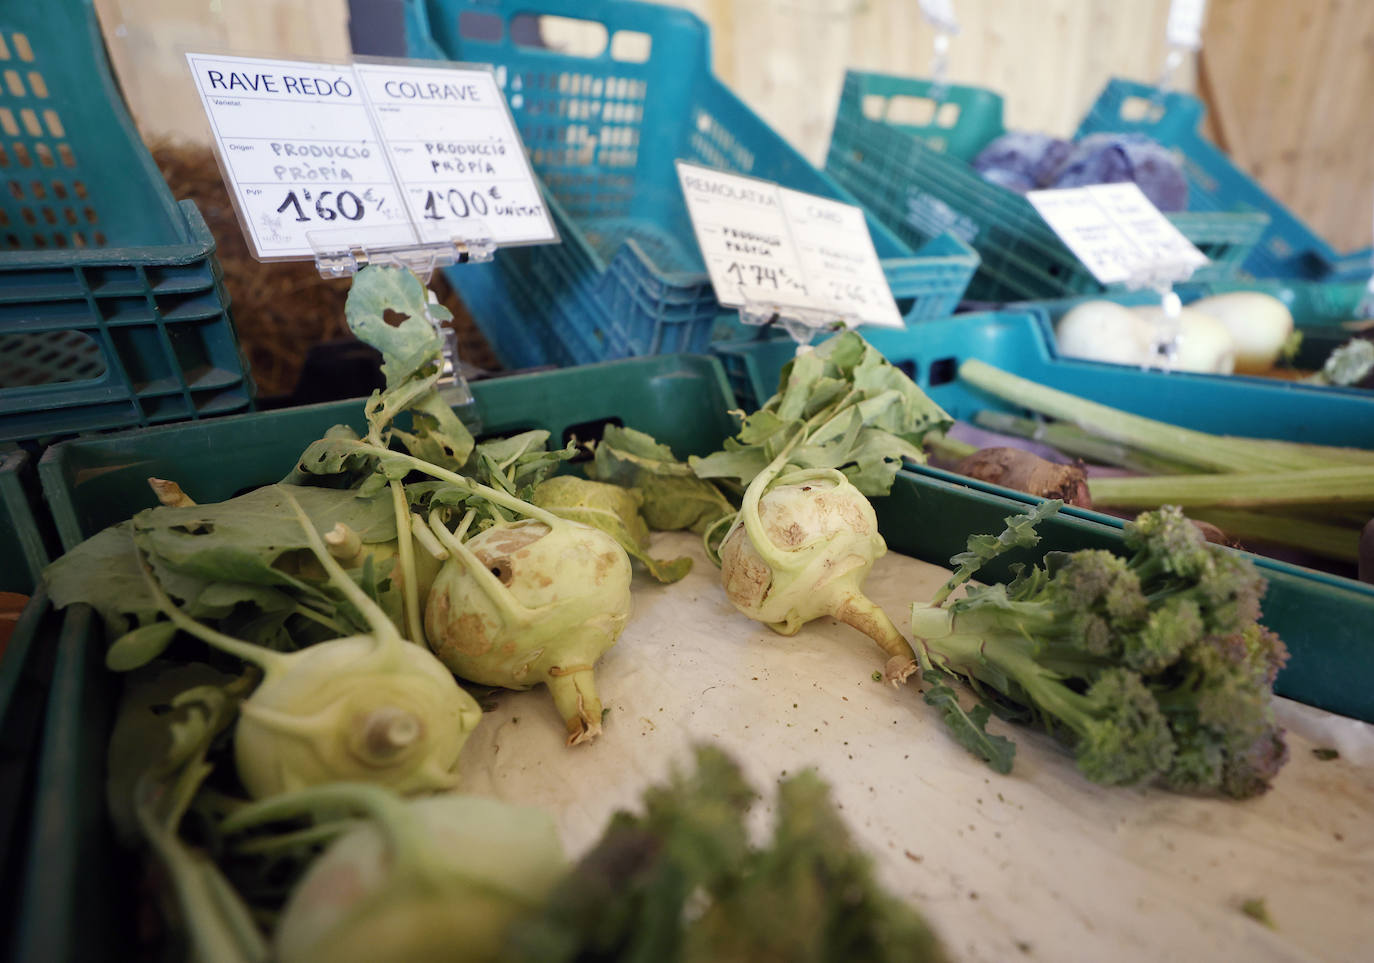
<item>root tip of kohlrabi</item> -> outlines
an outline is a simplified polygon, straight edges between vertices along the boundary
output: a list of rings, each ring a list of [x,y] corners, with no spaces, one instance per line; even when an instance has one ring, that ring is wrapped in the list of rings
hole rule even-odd
[[[883,675],[883,680],[890,683],[895,687],[899,687],[904,683],[914,674],[918,673],[918,665],[917,661],[901,656],[894,656],[886,662]]]

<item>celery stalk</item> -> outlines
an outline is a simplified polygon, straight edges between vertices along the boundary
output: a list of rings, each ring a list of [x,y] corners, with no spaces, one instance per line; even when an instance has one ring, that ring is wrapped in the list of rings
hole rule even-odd
[[[1112,465],[1148,474],[1190,474],[1205,471],[1206,466],[1195,461],[1181,462],[1142,451],[1120,442],[1096,437],[1078,426],[1061,422],[1045,422],[991,410],[977,412],[974,421],[978,426],[1006,434],[1013,435],[1049,445],[1066,454],[1074,456],[1095,464]]]
[[[1153,508],[1166,504],[1178,505],[1186,509],[1201,507],[1249,507],[1291,505],[1333,505],[1374,509],[1374,474],[1367,466],[1343,466],[1293,471],[1089,479],[1089,490],[1095,504],[1124,508]]]
[[[1351,449],[1330,448],[1210,434],[1135,415],[1064,392],[1009,373],[972,358],[960,366],[959,375],[967,384],[1009,401],[1075,425],[1092,434],[1139,448],[1170,460],[1193,464],[1218,472],[1254,473],[1326,468],[1333,464],[1349,463]]]
[[[1229,535],[1245,540],[1251,539],[1285,547],[1300,549],[1322,557],[1354,563],[1358,558],[1358,529],[1289,516],[1227,508],[1190,509],[1189,517],[1216,525]]]

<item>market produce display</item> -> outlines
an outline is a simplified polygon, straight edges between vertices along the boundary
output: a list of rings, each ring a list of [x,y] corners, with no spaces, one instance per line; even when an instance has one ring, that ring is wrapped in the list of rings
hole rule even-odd
[[[45,577],[56,605],[92,604],[108,625],[107,667],[129,675],[110,755],[110,806],[126,842],[147,847],[166,872],[198,956],[233,959],[441,959],[461,942],[471,959],[712,959],[820,953],[815,959],[943,959],[921,917],[877,886],[814,775],[782,783],[772,848],[754,851],[740,821],[752,795],[727,757],[703,747],[696,772],[646,796],[643,817],[619,817],[572,871],[544,813],[449,793],[462,783],[468,737],[482,725],[481,686],[548,689],[570,746],[601,736],[605,712],[593,668],[631,621],[632,557],[651,581],[672,584],[692,571],[690,555],[663,562],[650,552],[650,528],[694,528],[719,572],[722,600],[785,637],[826,615],[867,633],[884,652],[873,680],[911,683],[924,668],[925,701],[998,773],[1012,770],[1012,741],[988,730],[988,708],[962,709],[953,678],[996,687],[954,644],[957,639],[1058,639],[1052,613],[1030,628],[978,618],[1011,605],[1049,613],[1071,561],[944,603],[985,559],[1035,538],[1021,519],[1002,536],[974,536],[953,577],[931,598],[912,593],[915,647],[862,585],[886,550],[869,498],[888,493],[903,462],[923,460],[923,441],[950,428],[950,417],[856,333],[839,334],[788,364],[776,395],[748,414],[718,452],[684,462],[645,434],[611,426],[593,447],[588,479],[557,471],[579,448],[546,451],[543,431],[477,442],[435,392],[441,362],[431,317],[444,314],[408,272],[374,266],[359,273],[347,306],[349,327],[383,353],[386,385],[366,402],[366,435],[338,427],[306,446],[288,478],[219,503],[198,505],[171,479],[150,479],[161,504],[99,533],[50,565]],[[1283,645],[1254,623],[1261,582],[1237,555],[1211,553],[1181,515],[1155,514],[1136,524],[1162,528],[1130,561],[1085,552],[1064,608],[1108,605],[1115,620],[1090,625],[1076,612],[1077,654],[1047,657],[1040,686],[1016,675],[1044,724],[1067,740],[1090,779],[1246,796],[1261,793],[1285,757],[1267,703]],[[1256,654],[1224,676],[1230,639],[1244,639]],[[1081,694],[1061,676],[1073,660],[1089,687]],[[785,926],[757,922],[764,907]],[[1219,716],[1248,705],[1246,720]],[[805,907],[803,928],[786,907]]]
[[[1035,383],[973,358],[960,365],[959,377],[979,389],[1027,408],[1043,417],[1027,418],[991,410],[976,413],[975,424],[1003,435],[1023,437],[1096,465],[1121,468],[1135,476],[1099,475],[1086,479],[1091,506],[1136,512],[1168,505],[1182,506],[1192,519],[1211,523],[1245,542],[1292,547],[1322,558],[1356,562],[1359,533],[1374,512],[1374,452],[1363,449],[1295,443],[1281,440],[1219,436],[1148,419]],[[966,474],[1046,496],[1056,492],[1043,483],[1053,472],[1009,474],[975,453],[974,447],[943,438],[934,444],[948,457],[962,458]]]
[[[1072,142],[1037,132],[1011,131],[991,140],[973,159],[972,166],[984,179],[1019,193],[1043,189],[1056,189],[1125,182],[1135,183],[1160,211],[1183,211],[1188,207],[1188,186],[1178,157],[1163,145],[1140,133],[1096,133]]]

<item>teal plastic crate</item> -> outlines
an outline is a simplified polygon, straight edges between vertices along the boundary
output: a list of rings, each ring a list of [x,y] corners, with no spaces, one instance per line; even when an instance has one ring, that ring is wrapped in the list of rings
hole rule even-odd
[[[48,0],[38,5],[9,0],[0,5],[0,229],[0,441],[45,439],[84,431],[145,425],[247,410],[252,406],[253,386],[232,325],[211,235],[193,204],[175,202],[131,122],[108,68],[91,0]]]
[[[909,244],[918,244],[941,232],[950,231],[976,248],[982,260],[967,293],[972,300],[999,302],[1062,297],[1104,290],[1058,238],[1024,197],[983,179],[969,164],[984,145],[1003,133],[1002,97],[986,89],[852,70],[846,74],[825,169]],[[1262,234],[1268,217],[1260,212],[1217,212],[1202,210],[1166,215],[1212,262],[1193,275],[1198,282],[1224,279],[1234,275]],[[924,107],[924,114],[904,120],[909,106]]]
[[[133,938],[132,886],[110,887],[111,878],[134,878],[128,855],[115,847],[102,806],[103,757],[119,680],[101,664],[105,642],[87,607],[75,606],[42,636],[55,651],[57,662],[42,746],[31,833],[33,853],[25,868],[10,949],[17,961],[127,959]],[[87,438],[56,445],[45,453],[40,469],[67,545],[154,503],[144,481],[149,473],[174,478],[198,498],[212,500],[282,476],[309,441],[335,422],[360,423],[360,400]],[[484,421],[496,433],[542,426],[560,439],[570,432],[589,438],[608,420],[643,429],[674,448],[679,456],[713,450],[734,429],[734,400],[717,359],[667,355],[482,381],[471,385]],[[1286,637],[1295,656],[1279,681],[1314,700],[1374,719],[1374,651],[1350,634],[1374,613],[1374,593],[1274,571],[1265,616],[1291,628]],[[1005,516],[1022,511],[1034,498],[974,484],[945,472],[900,473],[890,496],[874,500],[880,526],[890,549],[941,565],[963,548],[970,532],[998,532]],[[1005,581],[1014,563],[1038,560],[1044,552],[1094,548],[1122,550],[1119,522],[1070,508],[1041,525],[1041,545],[1000,558],[983,575]]]
[[[1102,132],[1140,132],[1182,153],[1190,191],[1190,208],[1212,211],[1259,210],[1269,215],[1269,224],[1253,251],[1244,259],[1243,269],[1257,277],[1320,280],[1358,280],[1370,277],[1374,254],[1369,248],[1342,255],[1275,198],[1199,132],[1206,108],[1196,96],[1178,91],[1168,91],[1129,80],[1112,79],[1099,96],[1079,126],[1079,134]]]
[[[563,243],[500,250],[491,264],[454,267],[448,275],[506,368],[578,364],[637,355],[707,350],[720,309],[696,245],[673,163],[678,158],[774,181],[791,188],[857,204],[856,200],[804,159],[710,72],[709,32],[701,20],[683,9],[614,0],[408,0],[405,10],[408,55],[494,64]],[[870,232],[899,305],[911,321],[952,314],[977,265],[977,254],[956,237],[910,246],[870,216]],[[539,45],[539,18],[548,15],[592,22],[605,30],[606,46],[595,56],[580,56]],[[647,55],[625,53],[624,38],[649,43]]]
[[[1250,291],[1268,294],[1283,302],[1293,316],[1295,328],[1303,336],[1292,361],[1292,367],[1303,370],[1318,370],[1333,351],[1355,335],[1345,325],[1359,316],[1359,309],[1367,290],[1363,283],[1241,279],[1201,285],[1182,285],[1177,290],[1184,304],[1215,294]],[[1085,301],[1103,299],[1130,306],[1158,303],[1159,295],[1149,291],[1133,291],[1006,305],[1008,310],[1030,310],[1038,312],[1051,354],[1057,354],[1052,330],[1063,315]],[[1367,389],[1325,387],[1324,391],[1358,391]],[[1215,379],[1231,379],[1235,375],[1214,375]]]

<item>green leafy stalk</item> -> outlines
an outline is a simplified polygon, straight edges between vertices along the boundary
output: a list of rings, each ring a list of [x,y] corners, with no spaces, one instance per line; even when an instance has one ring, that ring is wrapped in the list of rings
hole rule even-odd
[[[971,359],[960,365],[959,377],[969,385],[1010,402],[1075,425],[1092,434],[1123,443],[1173,461],[1201,466],[1211,471],[1252,473],[1327,468],[1334,464],[1374,464],[1374,453],[1352,449],[1294,444],[1278,441],[1218,436],[1138,416],[1064,392],[1009,373],[976,359]]]
[[[1126,508],[1151,508],[1170,503],[1184,508],[1207,507],[1250,507],[1342,504],[1374,510],[1374,470],[1368,467],[1343,465],[1302,470],[1132,478],[1090,478],[1089,488],[1094,504]]]
[[[992,712],[984,705],[978,705],[967,711],[963,708],[954,689],[942,680],[948,677],[945,673],[927,670],[923,676],[928,686],[923,694],[924,702],[942,712],[942,718],[957,742],[973,754],[983,759],[994,771],[1006,775],[1012,770],[1015,753],[1015,744],[1005,737],[988,733],[986,727]]]

